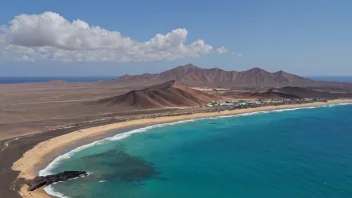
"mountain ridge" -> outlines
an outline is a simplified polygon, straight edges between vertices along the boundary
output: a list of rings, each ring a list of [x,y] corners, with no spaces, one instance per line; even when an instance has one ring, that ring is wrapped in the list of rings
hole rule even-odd
[[[188,64],[183,66],[179,66],[159,73],[153,74],[147,73],[139,75],[124,75],[118,78],[117,81],[139,81],[144,82],[177,80],[176,81],[186,86],[224,87],[228,88],[231,87],[272,87],[297,86],[312,85],[316,81],[293,74],[288,73],[281,70],[277,72],[272,73],[257,67],[244,71],[239,72],[237,71],[227,71],[216,67],[207,69],[201,68],[192,64]]]

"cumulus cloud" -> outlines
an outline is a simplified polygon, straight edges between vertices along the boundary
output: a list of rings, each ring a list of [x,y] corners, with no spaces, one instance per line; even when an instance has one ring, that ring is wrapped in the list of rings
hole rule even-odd
[[[214,52],[213,47],[202,40],[197,40],[188,44],[186,43],[188,31],[182,28],[173,30],[166,34],[158,34],[149,40],[144,42],[137,41],[128,37],[122,36],[120,32],[107,30],[98,26],[92,26],[81,20],[75,20],[71,22],[58,14],[53,12],[45,12],[38,15],[32,15],[22,14],[17,16],[6,25],[1,26],[0,43],[0,59],[13,60],[33,61],[40,60],[74,61],[91,62],[101,62],[105,61],[116,62],[144,61],[165,60],[172,60],[185,57],[197,57]],[[224,46],[215,50],[220,54],[224,53],[228,50]]]
[[[222,54],[226,53],[228,51],[226,47],[223,46],[221,47],[216,50],[218,52],[216,53]]]

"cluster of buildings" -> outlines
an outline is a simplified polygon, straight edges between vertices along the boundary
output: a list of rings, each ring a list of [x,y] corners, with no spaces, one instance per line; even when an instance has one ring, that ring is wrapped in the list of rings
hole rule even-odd
[[[244,100],[232,100],[230,101],[213,101],[207,104],[206,106],[209,107],[241,107],[255,105],[260,105],[261,103],[260,101]]]
[[[297,99],[259,99],[260,102],[264,104],[298,104],[302,103],[319,102],[326,102],[326,99],[316,98],[301,98]]]
[[[269,99],[249,100],[240,100],[220,101],[213,101],[205,105],[207,107],[230,107],[234,108],[251,107],[261,106],[272,105],[276,105],[295,104],[307,103],[316,102],[326,102],[326,99],[314,98],[302,98],[298,99]]]

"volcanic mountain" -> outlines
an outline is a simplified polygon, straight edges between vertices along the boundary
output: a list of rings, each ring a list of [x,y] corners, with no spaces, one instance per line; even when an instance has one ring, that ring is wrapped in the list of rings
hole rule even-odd
[[[350,98],[352,97],[352,93],[347,93],[339,92],[341,93],[334,92],[320,91],[307,88],[297,87],[283,87],[276,90],[280,91],[282,93],[290,94],[298,96],[302,98],[332,98],[330,99],[339,98]]]
[[[140,75],[125,75],[115,80],[120,83],[132,84],[152,84],[161,83],[167,81],[174,80],[186,86],[193,87],[207,87],[214,88],[218,87],[225,88],[270,88],[274,87],[276,88],[289,86],[296,87],[301,87],[320,88],[330,90],[334,89],[337,91],[352,91],[352,83],[327,82],[313,81],[313,80],[281,71],[272,73],[259,68],[255,68],[245,71],[240,72],[234,71],[226,71],[218,68],[206,69],[200,68],[191,64],[186,64],[188,65],[181,66],[156,74],[150,74],[148,73]]]
[[[161,73],[155,74],[129,75],[124,75],[116,80],[126,82],[131,81],[136,82],[141,81],[146,83],[151,81],[160,82],[164,82],[170,80],[175,80],[180,83],[187,86],[199,87],[203,86],[208,87],[272,87],[295,86],[309,85],[314,84],[314,81],[306,78],[291,74],[282,71],[271,73],[259,68],[254,68],[247,71],[240,72],[232,71],[226,71],[218,68],[206,69],[197,67],[191,64],[188,64],[184,66],[179,66],[173,69],[165,71]]]
[[[309,98],[326,98],[330,99],[343,98],[351,98],[352,94],[350,93],[338,93],[324,92],[311,89],[307,88],[297,87],[283,87],[281,88],[272,88],[265,92],[259,92],[251,94],[251,97],[253,97],[265,99],[288,99]]]
[[[141,90],[134,90],[122,95],[117,96],[103,99],[96,101],[100,104],[112,105],[122,107],[128,107],[134,109],[156,109],[160,108],[181,107],[190,107],[205,104],[211,101],[217,100],[221,99],[219,97],[197,90],[189,88],[178,83],[173,80],[164,83],[155,85]]]
[[[297,99],[302,98],[298,96],[290,93],[286,93],[282,92],[279,90],[272,88],[265,92],[257,93],[252,94],[251,97],[255,97],[263,99]]]

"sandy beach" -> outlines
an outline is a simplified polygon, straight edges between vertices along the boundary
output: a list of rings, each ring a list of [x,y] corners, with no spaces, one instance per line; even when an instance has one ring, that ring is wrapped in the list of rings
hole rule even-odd
[[[352,99],[339,99],[326,102],[328,103],[321,102],[292,105],[269,106],[263,107],[243,109],[229,110],[219,112],[203,113],[197,113],[188,115],[163,117],[147,119],[134,120],[111,124],[83,129],[49,139],[38,144],[31,149],[25,152],[24,155],[13,164],[12,170],[20,172],[19,178],[24,179],[33,179],[37,174],[35,168],[38,164],[42,163],[45,158],[52,153],[61,149],[67,147],[80,140],[89,138],[93,138],[112,131],[132,127],[138,127],[157,124],[173,122],[185,120],[231,115],[241,114],[260,111],[266,111],[282,109],[299,108],[325,105],[329,104],[348,103],[352,103]],[[19,193],[23,197],[49,197],[43,190],[39,190],[32,192],[27,192],[27,186],[23,185]]]

